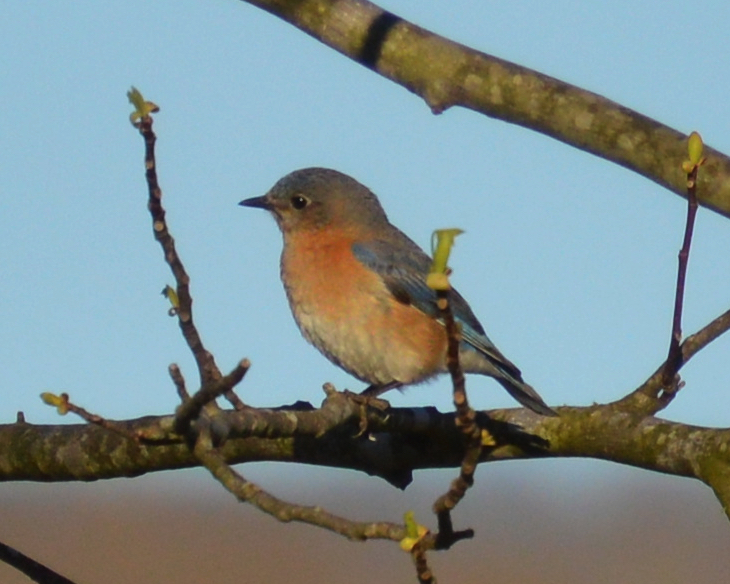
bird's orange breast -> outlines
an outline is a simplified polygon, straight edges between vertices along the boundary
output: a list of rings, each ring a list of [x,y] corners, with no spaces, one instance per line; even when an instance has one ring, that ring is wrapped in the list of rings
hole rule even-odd
[[[369,269],[353,255],[352,244],[357,238],[351,233],[330,229],[322,232],[299,232],[287,234],[281,264],[281,274],[294,316],[305,337],[336,363],[354,375],[370,383],[379,384],[395,381],[410,383],[421,381],[443,370],[446,340],[443,326],[413,306],[396,300],[377,273]]]

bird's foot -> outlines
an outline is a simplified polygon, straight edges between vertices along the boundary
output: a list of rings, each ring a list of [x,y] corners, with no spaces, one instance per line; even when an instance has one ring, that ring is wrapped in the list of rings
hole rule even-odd
[[[366,394],[366,391],[359,394],[348,390],[344,391],[345,396],[358,406],[360,411],[358,432],[354,437],[359,437],[365,434],[368,430],[368,409],[373,408],[382,412],[386,411],[391,407],[388,401],[376,397],[377,394],[373,395]]]
[[[372,409],[381,412],[380,417],[384,417],[382,413],[387,411],[391,407],[388,401],[376,397],[377,394],[371,395],[364,393],[356,393],[349,390],[339,391],[330,383],[325,383],[323,389],[327,397],[325,401],[335,399],[339,401],[343,399],[357,407],[359,420],[358,427],[358,431],[355,437],[360,437],[368,431],[368,414],[373,415]]]

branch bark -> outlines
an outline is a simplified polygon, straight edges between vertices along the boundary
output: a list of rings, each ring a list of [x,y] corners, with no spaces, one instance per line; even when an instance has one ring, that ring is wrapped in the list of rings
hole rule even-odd
[[[687,135],[603,97],[534,71],[456,43],[417,26],[365,0],[243,0],[288,22],[330,47],[422,97],[435,114],[454,106],[460,106],[537,131],[632,170],[681,196],[686,198],[686,176],[680,165],[686,156]],[[730,218],[730,157],[706,146],[705,153],[707,160],[697,186],[698,203]]]
[[[456,468],[461,464],[463,439],[455,425],[453,413],[438,413],[434,408],[389,410],[369,413],[368,426],[375,439],[356,438],[361,413],[358,408],[336,404],[312,411],[284,410],[220,411],[232,433],[221,451],[228,463],[263,461],[294,462],[353,469],[379,476],[401,487],[408,484],[411,470],[433,468]],[[551,457],[577,457],[601,459],[673,475],[696,478],[711,486],[726,506],[730,508],[730,482],[721,482],[730,476],[730,430],[687,425],[627,410],[621,402],[604,405],[557,408],[560,418],[544,418],[521,408],[488,411],[490,421],[479,420],[495,438],[497,445],[483,448],[482,461]],[[52,426],[21,423],[0,426],[0,481],[91,481],[100,479],[137,476],[149,472],[200,466],[183,439],[170,434],[175,419],[171,415],[116,422],[127,426],[129,432],[149,438],[136,442],[94,425],[68,425]]]

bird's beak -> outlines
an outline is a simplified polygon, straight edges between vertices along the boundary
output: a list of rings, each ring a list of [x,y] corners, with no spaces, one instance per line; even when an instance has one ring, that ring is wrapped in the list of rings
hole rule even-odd
[[[239,205],[248,207],[259,208],[271,211],[273,207],[270,201],[270,199],[265,196],[262,196],[246,199],[240,202]]]

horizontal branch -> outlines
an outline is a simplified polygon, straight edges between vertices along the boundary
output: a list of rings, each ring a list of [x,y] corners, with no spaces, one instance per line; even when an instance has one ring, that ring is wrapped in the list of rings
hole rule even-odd
[[[368,414],[369,436],[357,436],[360,420],[358,408],[337,403],[312,411],[251,409],[221,412],[232,432],[221,451],[229,463],[264,461],[295,462],[358,470],[381,477],[400,487],[405,487],[415,469],[459,467],[462,457],[462,437],[455,426],[453,413],[441,413],[433,408],[396,408]],[[664,473],[697,478],[711,485],[712,477],[730,473],[730,430],[698,427],[628,412],[615,404],[586,407],[561,407],[557,418],[542,417],[521,408],[489,411],[489,420],[479,419],[495,438],[498,445],[484,448],[482,461],[553,457],[577,457],[602,459]],[[0,481],[83,481],[136,476],[150,472],[200,466],[187,445],[173,436],[158,442],[134,441],[94,425],[37,425],[19,423],[0,426]],[[138,436],[165,436],[173,426],[172,415],[116,422]]]
[[[686,157],[686,135],[603,97],[518,65],[474,50],[427,31],[365,0],[243,0],[283,19],[330,47],[422,97],[434,112],[439,113],[453,106],[460,106],[537,131],[630,169],[686,198],[686,176],[680,165]],[[697,184],[698,203],[730,218],[730,158],[707,146],[704,153],[708,159]]]

